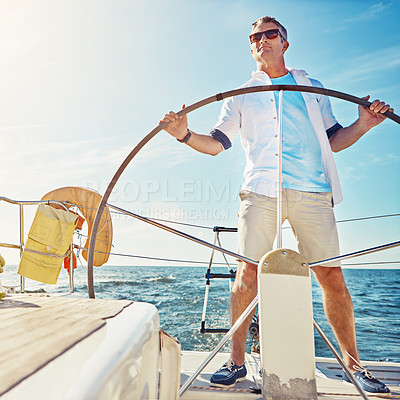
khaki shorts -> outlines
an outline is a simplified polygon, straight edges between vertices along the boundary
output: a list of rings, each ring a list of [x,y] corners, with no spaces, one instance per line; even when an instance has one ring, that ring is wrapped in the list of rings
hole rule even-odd
[[[340,255],[336,222],[332,205],[332,192],[305,192],[289,189],[283,189],[282,198],[282,223],[287,219],[291,226],[298,243],[298,251],[311,263],[335,257]],[[277,230],[276,212],[277,204],[276,198],[272,198],[247,191],[240,191],[241,204],[239,210],[238,233],[238,253],[246,257],[258,261],[266,253],[272,250]],[[323,266],[332,267],[340,267],[340,261],[334,261]]]

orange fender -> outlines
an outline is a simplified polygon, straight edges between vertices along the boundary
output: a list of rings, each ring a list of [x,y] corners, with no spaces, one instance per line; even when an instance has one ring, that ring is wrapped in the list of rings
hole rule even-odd
[[[70,268],[70,256],[68,256],[64,258],[64,269],[68,269],[67,270],[69,274]],[[72,262],[73,266],[73,270],[75,270],[77,267],[77,258],[74,252],[72,252],[72,258],[73,258]]]

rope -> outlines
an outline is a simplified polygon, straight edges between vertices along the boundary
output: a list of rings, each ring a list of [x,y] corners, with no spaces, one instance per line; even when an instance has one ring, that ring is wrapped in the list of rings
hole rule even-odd
[[[343,266],[351,266],[368,265],[377,265],[394,264],[398,264],[400,263],[400,259],[399,261],[390,261],[376,262],[372,262],[354,263],[347,263],[341,265]]]
[[[164,261],[173,262],[184,263],[203,264],[207,264],[210,262],[204,261],[185,260],[175,259],[163,258],[144,256],[127,254],[110,252],[110,253],[95,250],[96,253],[109,254],[114,256],[118,256],[131,258],[150,259],[148,260]],[[87,248],[75,245],[74,248],[77,248],[83,250],[88,250]],[[213,263],[216,264],[220,264],[225,265],[225,263]]]
[[[204,229],[212,230],[215,228],[202,225],[198,225],[194,224],[184,223],[176,221],[170,220],[166,220],[154,218],[149,218],[155,221],[161,221],[169,223],[175,224],[192,227]]]
[[[225,263],[230,271],[232,270],[230,265],[227,259],[225,254],[223,252],[222,254],[225,261]],[[222,247],[222,245],[218,234],[217,236],[218,245],[221,247]],[[216,264],[222,264],[220,263],[213,263]]]
[[[103,243],[109,245],[111,245],[111,247],[116,247],[112,243],[97,239],[96,238],[96,242]],[[89,238],[89,235],[82,234],[81,232],[77,232],[77,233],[75,232],[78,236],[79,237]],[[111,254],[113,253],[109,253],[103,252],[103,254]],[[89,250],[86,248],[81,248],[84,250]]]
[[[393,217],[400,216],[399,212],[394,214],[389,214],[374,216],[365,217],[349,219],[337,221],[337,223],[350,222],[365,220],[380,218]]]

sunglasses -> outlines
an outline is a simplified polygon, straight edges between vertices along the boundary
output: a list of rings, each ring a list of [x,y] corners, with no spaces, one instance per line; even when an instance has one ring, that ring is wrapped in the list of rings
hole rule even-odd
[[[283,40],[286,40],[282,35],[279,29],[272,29],[260,32],[259,32],[249,35],[250,43],[259,42],[262,38],[263,35],[265,35],[267,39],[271,40],[277,38],[279,34],[281,36]]]

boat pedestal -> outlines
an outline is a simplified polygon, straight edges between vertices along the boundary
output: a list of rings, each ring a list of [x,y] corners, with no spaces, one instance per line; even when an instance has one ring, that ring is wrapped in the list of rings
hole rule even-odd
[[[263,400],[310,400],[317,399],[315,372],[314,338],[313,325],[311,279],[308,264],[304,257],[291,249],[279,249],[269,252],[259,261],[258,271],[259,303],[259,319],[263,384]]]

